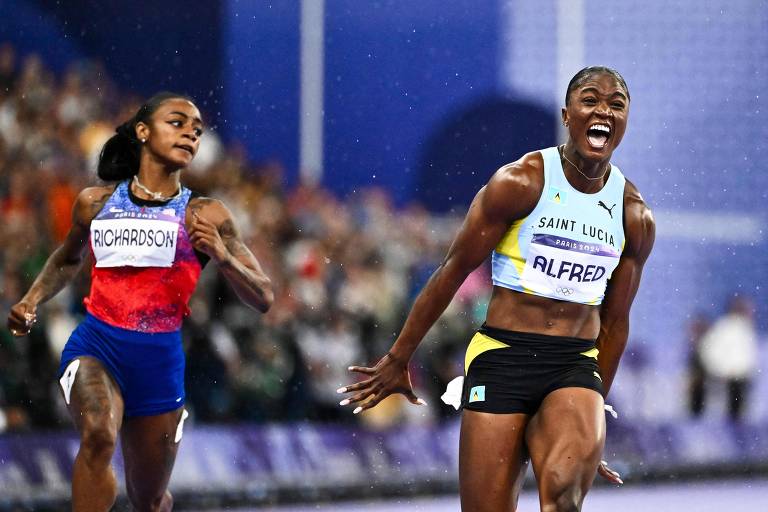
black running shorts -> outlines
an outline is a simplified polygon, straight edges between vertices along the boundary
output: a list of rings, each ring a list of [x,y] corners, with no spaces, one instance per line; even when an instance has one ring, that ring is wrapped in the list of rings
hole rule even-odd
[[[462,397],[462,407],[469,410],[493,413],[517,413],[534,414],[546,396],[554,390],[566,387],[580,387],[594,390],[602,395],[603,387],[597,360],[597,351],[594,340],[509,331],[483,325],[470,342],[465,361],[465,376]]]

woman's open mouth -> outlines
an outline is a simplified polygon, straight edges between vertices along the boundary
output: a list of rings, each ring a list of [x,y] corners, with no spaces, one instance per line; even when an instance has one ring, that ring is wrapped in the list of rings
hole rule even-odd
[[[611,127],[607,124],[601,123],[597,123],[590,126],[587,131],[587,138],[590,145],[591,146],[596,149],[602,149],[606,146],[611,135]]]

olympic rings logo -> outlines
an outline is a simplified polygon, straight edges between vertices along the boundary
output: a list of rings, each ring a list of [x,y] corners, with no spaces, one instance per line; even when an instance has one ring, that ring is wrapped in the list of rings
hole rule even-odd
[[[573,294],[574,293],[574,289],[569,288],[565,287],[557,287],[556,291],[557,293],[562,295],[569,296]]]

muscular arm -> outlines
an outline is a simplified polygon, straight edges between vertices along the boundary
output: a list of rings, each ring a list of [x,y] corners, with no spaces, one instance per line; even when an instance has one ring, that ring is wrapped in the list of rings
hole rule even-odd
[[[264,313],[270,308],[274,298],[270,279],[265,274],[256,258],[243,242],[233,221],[231,213],[220,201],[204,198],[196,198],[189,203],[192,216],[189,230],[190,238],[195,248],[209,255],[217,264],[223,275],[243,303]]]
[[[33,319],[37,306],[54,296],[71,280],[81,267],[88,239],[91,221],[101,209],[112,192],[112,187],[91,187],[83,190],[78,196],[73,207],[72,220],[72,226],[64,241],[49,257],[42,270],[20,302],[13,307],[9,315],[8,326],[21,334],[28,332],[29,322],[24,315],[31,315]]]
[[[412,403],[425,404],[414,394],[408,371],[408,362],[424,336],[445,309],[469,273],[482,263],[502,238],[512,222],[525,217],[534,209],[543,189],[543,162],[540,153],[530,153],[518,161],[503,167],[496,172],[487,185],[480,190],[471,205],[465,219],[444,260],[433,274],[418,296],[412,307],[401,332],[389,352],[372,367],[351,366],[349,370],[368,376],[365,380],[340,388],[337,393],[355,393],[348,398],[341,401],[340,406],[355,404],[354,414],[375,406],[392,393],[402,393]]]
[[[485,260],[504,235],[513,221],[524,217],[532,211],[541,193],[543,163],[538,153],[532,153],[515,162],[498,170],[486,186],[479,191],[469,208],[467,215],[445,258],[433,274],[416,299],[400,334],[390,350],[391,357],[404,361],[409,360],[423,337],[444,311],[467,276]]]
[[[625,207],[624,214],[625,222],[626,244],[619,263],[610,280],[600,312],[601,325],[596,344],[599,350],[598,361],[602,377],[605,397],[609,392],[628,338],[630,308],[638,289],[643,268],[653,246],[655,237],[655,222],[651,212],[633,184],[627,182],[625,197]]]

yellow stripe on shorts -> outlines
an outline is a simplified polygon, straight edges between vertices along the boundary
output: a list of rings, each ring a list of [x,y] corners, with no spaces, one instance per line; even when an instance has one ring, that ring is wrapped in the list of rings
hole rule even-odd
[[[599,350],[595,347],[587,351],[581,353],[579,354],[597,360],[599,352]]]
[[[472,338],[468,346],[465,357],[465,376],[472,361],[481,354],[489,350],[509,347],[509,345],[494,339],[478,332]]]

